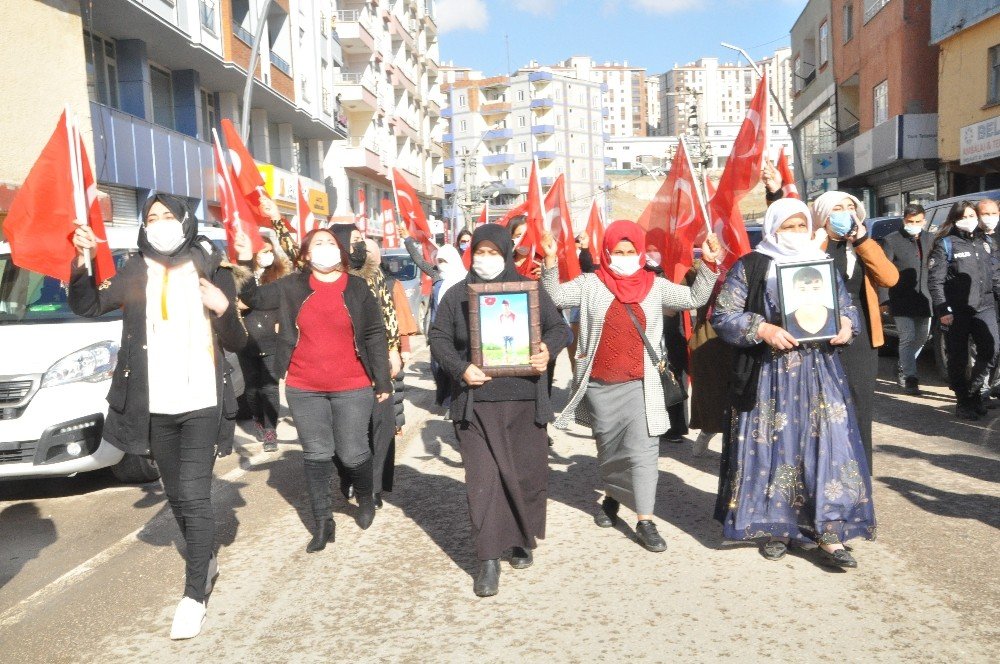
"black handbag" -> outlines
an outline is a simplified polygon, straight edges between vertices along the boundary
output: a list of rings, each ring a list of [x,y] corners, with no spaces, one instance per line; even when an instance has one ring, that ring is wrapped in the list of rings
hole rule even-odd
[[[629,305],[625,305],[626,311],[639,334],[654,365],[659,372],[664,395],[664,402],[667,409],[683,402],[688,398],[685,388],[676,378],[664,354],[663,358],[658,358],[656,352],[646,336],[636,316]]]

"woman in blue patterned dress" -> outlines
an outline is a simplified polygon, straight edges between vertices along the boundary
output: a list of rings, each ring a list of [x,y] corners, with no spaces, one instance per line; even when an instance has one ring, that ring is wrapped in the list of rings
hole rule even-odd
[[[711,322],[718,335],[737,349],[732,386],[733,409],[730,430],[725,437],[716,518],[722,522],[725,538],[740,540],[762,540],[761,552],[766,559],[781,559],[791,542],[811,547],[817,545],[823,563],[849,569],[858,565],[842,543],[854,537],[875,538],[875,524],[869,472],[853,405],[837,347],[850,343],[860,324],[859,314],[838,274],[837,293],[841,317],[839,334],[830,341],[798,343],[781,324],[775,264],[827,259],[817,243],[809,210],[800,200],[782,199],[769,206],[764,224],[764,239],[755,251],[742,258],[730,270],[718,298]]]

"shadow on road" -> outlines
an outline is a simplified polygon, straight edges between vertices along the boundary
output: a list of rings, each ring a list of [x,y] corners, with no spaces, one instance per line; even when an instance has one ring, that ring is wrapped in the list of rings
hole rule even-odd
[[[13,579],[30,560],[37,558],[43,549],[57,541],[57,529],[52,519],[42,517],[38,506],[33,501],[12,505],[0,511],[0,543],[9,543],[17,539],[19,546],[17,556],[9,553],[0,558],[0,588]]]
[[[96,471],[81,473],[73,477],[31,478],[16,480],[6,480],[0,483],[0,501],[35,500],[49,498],[58,498],[83,495],[113,487],[129,486],[116,479],[109,468]]]
[[[987,457],[964,454],[936,454],[911,448],[889,445],[880,445],[880,451],[905,459],[921,459],[935,466],[981,480],[989,482],[1000,483],[1000,460]]]
[[[959,519],[976,519],[989,526],[1000,529],[1000,496],[984,494],[965,494],[947,491],[906,479],[894,477],[877,477],[878,481],[888,488],[898,493],[919,508],[936,515]]]

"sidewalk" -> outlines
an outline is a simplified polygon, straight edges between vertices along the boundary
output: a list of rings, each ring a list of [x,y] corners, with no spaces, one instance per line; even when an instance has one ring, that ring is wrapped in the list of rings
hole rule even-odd
[[[182,564],[173,547],[177,529],[162,512],[130,546],[80,577],[15,614],[0,614],[0,636],[6,661],[139,661],[157,662],[482,661],[685,661],[813,659],[853,662],[942,661],[978,662],[997,661],[996,513],[981,518],[935,513],[876,480],[874,498],[882,532],[877,542],[854,542],[859,569],[845,572],[818,567],[806,553],[766,562],[752,546],[722,544],[719,526],[711,518],[717,480],[719,439],[705,458],[692,458],[689,445],[663,445],[656,516],[670,549],[661,555],[647,552],[633,540],[634,515],[623,513],[625,526],[604,530],[592,524],[598,497],[593,442],[585,430],[552,431],[548,537],[537,551],[533,568],[518,571],[503,562],[499,596],[481,600],[471,593],[476,561],[471,544],[461,463],[450,423],[429,411],[433,396],[424,353],[407,378],[407,425],[398,458],[396,487],[368,532],[357,529],[353,509],[336,496],[337,541],[321,553],[306,555],[308,513],[299,453],[290,425],[281,424],[282,455],[263,456],[255,443],[239,474],[217,480],[215,499],[221,529],[220,575],[203,634],[190,642],[168,641],[169,621],[179,594]],[[875,438],[913,454],[877,454],[875,476],[896,475],[938,488],[962,481],[962,491],[998,504],[997,474],[975,477],[927,461],[927,451],[948,442],[880,424]],[[988,468],[997,469],[996,420],[986,434],[993,447],[972,450]],[[563,358],[555,385],[566,386],[569,368]],[[947,546],[934,548],[931,561],[925,544],[947,537]],[[561,406],[568,396],[562,388],[555,399]],[[989,548],[962,546],[969,540]]]

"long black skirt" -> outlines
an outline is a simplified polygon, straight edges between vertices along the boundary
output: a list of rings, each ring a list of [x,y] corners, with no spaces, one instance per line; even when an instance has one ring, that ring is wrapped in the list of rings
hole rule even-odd
[[[537,548],[536,539],[543,539],[545,534],[548,469],[548,447],[545,427],[535,424],[535,401],[509,401],[505,402],[474,402],[472,421],[456,424],[455,428],[465,469],[468,504],[476,553],[479,560],[499,559],[510,547]]]
[[[863,316],[861,328],[851,344],[841,350],[841,360],[853,401],[864,450],[868,463],[868,468],[872,469],[872,426],[874,393],[877,380],[878,364],[878,352],[871,344],[867,323]]]

